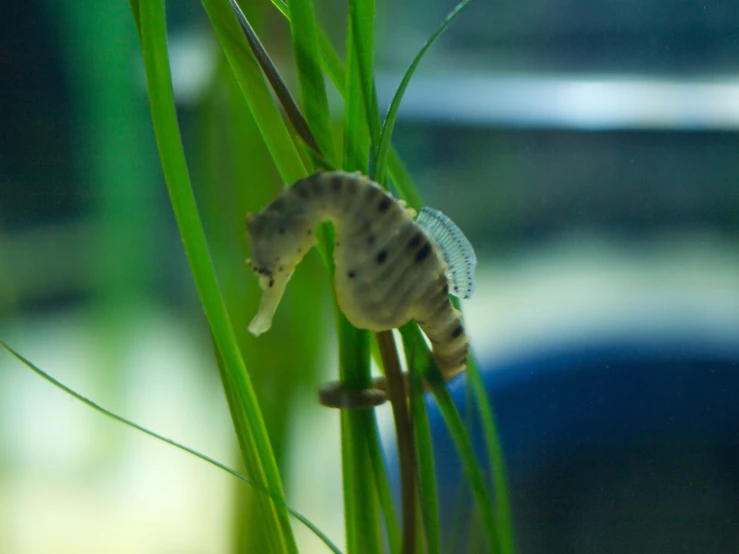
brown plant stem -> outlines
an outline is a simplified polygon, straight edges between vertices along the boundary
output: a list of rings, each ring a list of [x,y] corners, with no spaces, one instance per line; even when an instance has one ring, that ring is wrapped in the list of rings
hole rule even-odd
[[[248,44],[286,114],[297,133],[309,147],[322,165],[329,166],[323,158],[322,153],[312,132],[300,109],[292,96],[267,52],[235,0],[228,0],[237,18]]]
[[[412,428],[407,402],[408,394],[405,377],[401,371],[398,355],[392,331],[383,331],[376,333],[377,339],[385,371],[387,383],[387,394],[391,404],[395,426],[401,481],[403,535],[402,554],[411,554],[415,551],[416,539],[416,526],[417,520],[415,451]]]

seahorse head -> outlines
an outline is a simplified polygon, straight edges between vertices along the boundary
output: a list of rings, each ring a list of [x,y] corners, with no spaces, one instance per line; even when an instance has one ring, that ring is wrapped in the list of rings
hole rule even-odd
[[[251,246],[251,258],[247,260],[247,264],[258,277],[260,286],[263,291],[260,307],[249,327],[249,331],[256,336],[267,331],[271,326],[272,319],[289,280],[296,266],[315,243],[312,228],[314,224],[304,213],[286,214],[269,208],[258,214],[247,214],[246,227]]]

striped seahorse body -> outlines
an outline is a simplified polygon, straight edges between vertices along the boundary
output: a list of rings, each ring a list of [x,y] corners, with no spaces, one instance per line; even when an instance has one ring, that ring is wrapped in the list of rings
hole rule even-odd
[[[263,294],[260,309],[248,329],[257,336],[269,329],[275,311],[294,268],[315,243],[314,230],[319,221],[329,220],[334,223],[336,239],[334,253],[336,294],[340,308],[355,327],[377,332],[399,327],[414,318],[432,343],[432,350],[438,366],[447,381],[464,369],[469,351],[469,341],[461,321],[461,314],[451,305],[445,260],[429,236],[413,219],[414,212],[367,178],[357,174],[336,171],[317,173],[290,186],[260,213],[247,215],[246,223],[253,255],[247,262],[260,279]]]

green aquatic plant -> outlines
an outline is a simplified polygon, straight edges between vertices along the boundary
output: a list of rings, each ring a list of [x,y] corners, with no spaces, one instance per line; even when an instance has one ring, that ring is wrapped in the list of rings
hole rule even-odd
[[[283,184],[290,184],[322,168],[362,172],[386,188],[390,182],[405,203],[419,211],[424,206],[390,141],[404,91],[428,49],[472,0],[461,1],[422,47],[406,73],[385,117],[380,117],[374,78],[374,0],[349,0],[346,30],[346,62],[342,62],[319,24],[311,0],[272,1],[289,23],[300,97],[297,103],[236,0],[201,0],[231,72],[223,80],[234,85],[230,88],[236,112],[244,106]],[[470,438],[417,325],[413,321],[401,328],[402,350],[410,368],[410,411],[400,374],[399,351],[391,332],[377,333],[378,348],[386,373],[398,438],[401,467],[403,524],[399,526],[378,436],[378,425],[372,408],[340,411],[343,496],[347,554],[376,554],[388,548],[391,553],[441,552],[441,527],[429,427],[422,392],[424,380],[434,395],[462,460],[464,473],[470,482],[487,552],[512,553],[514,548],[503,461],[493,415],[473,356],[468,363],[469,380],[481,419],[490,462],[491,484],[473,451]],[[243,527],[256,531],[242,545],[244,551],[298,552],[280,473],[279,445],[269,433],[270,423],[259,403],[255,383],[266,368],[247,364],[242,335],[234,327],[236,306],[227,298],[206,233],[180,133],[170,72],[164,0],[129,0],[142,52],[154,132],[170,200],[208,324],[248,483],[260,493],[252,496],[253,509]],[[352,326],[333,298],[339,353],[339,377],[343,388],[370,388],[371,333]],[[325,224],[318,234],[318,249],[327,275],[332,275],[332,228]],[[340,131],[329,109],[326,76],[344,100]],[[262,202],[277,194],[266,180],[252,179],[246,193]],[[264,168],[241,161],[235,175],[264,175]],[[294,335],[321,339],[306,329],[311,323],[298,321]],[[117,417],[67,389],[69,393],[109,416]],[[243,189],[246,183],[233,180],[227,186]],[[261,356],[259,364],[268,364],[275,356]],[[51,378],[12,352],[36,372]],[[326,282],[318,270],[310,277]],[[301,344],[307,349],[315,347],[309,340]],[[127,421],[142,432],[156,435]]]

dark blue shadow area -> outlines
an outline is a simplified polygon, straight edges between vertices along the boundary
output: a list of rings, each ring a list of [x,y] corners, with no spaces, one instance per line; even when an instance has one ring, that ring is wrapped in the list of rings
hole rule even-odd
[[[513,358],[484,368],[485,384],[493,403],[506,458],[519,553],[642,552],[739,552],[739,342],[729,345],[678,337],[668,341],[621,340],[588,345],[573,345]],[[461,464],[434,403],[428,403],[434,438],[445,539],[449,553],[469,551],[468,542],[479,535],[470,512],[471,499],[461,482]],[[467,413],[463,378],[452,385],[452,393],[462,413]],[[475,447],[481,458],[485,452],[478,422],[470,416]]]

